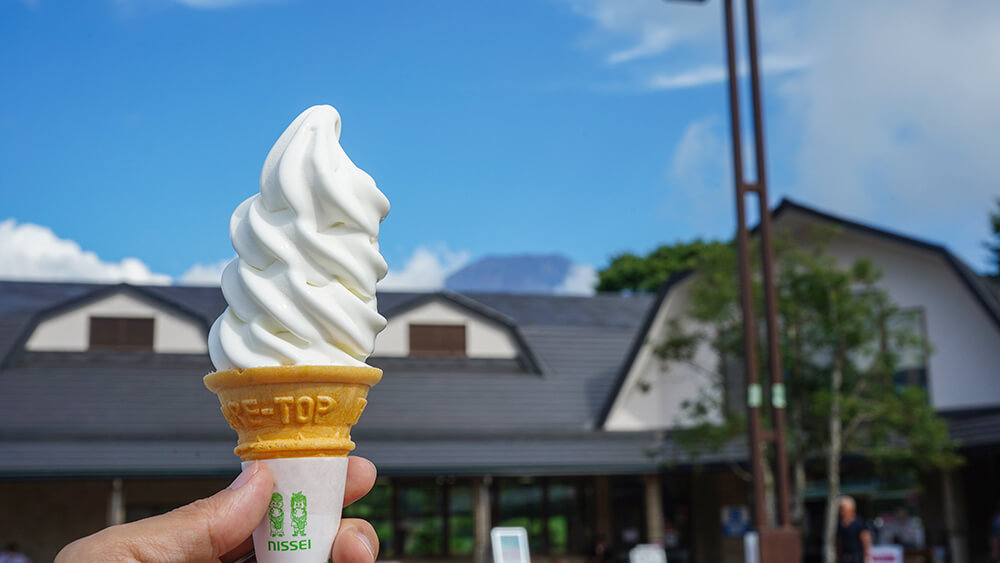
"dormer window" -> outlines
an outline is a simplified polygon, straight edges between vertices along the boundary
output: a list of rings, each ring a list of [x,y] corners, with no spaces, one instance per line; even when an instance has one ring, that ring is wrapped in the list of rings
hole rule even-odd
[[[467,357],[466,342],[466,325],[432,324],[409,324],[409,350],[410,356],[419,357]]]
[[[98,317],[90,317],[89,344],[90,349],[95,350],[153,351],[153,336],[154,318]]]

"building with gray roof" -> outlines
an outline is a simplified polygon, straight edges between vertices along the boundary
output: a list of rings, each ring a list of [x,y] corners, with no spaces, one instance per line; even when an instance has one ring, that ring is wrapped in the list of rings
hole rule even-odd
[[[662,542],[672,561],[742,561],[742,540],[723,534],[719,511],[746,506],[749,492],[739,475],[747,455],[741,440],[692,460],[671,438],[681,400],[698,390],[689,379],[651,360],[649,349],[672,314],[675,319],[692,276],[674,278],[658,295],[603,295],[580,297],[478,293],[379,293],[379,309],[389,322],[369,362],[385,371],[353,433],[357,450],[377,464],[381,478],[366,500],[347,512],[373,521],[380,534],[383,556],[416,561],[468,561],[484,558],[487,540],[479,531],[495,524],[524,526],[537,559],[581,561],[601,536],[621,551],[638,542]],[[0,281],[0,487],[0,541],[17,540],[36,560],[49,560],[64,543],[113,523],[166,511],[225,487],[238,471],[234,436],[201,378],[212,369],[205,342],[208,326],[227,306],[219,288]],[[835,217],[786,201],[775,211],[776,227],[795,228],[822,221],[844,229],[832,248],[840,256],[871,255],[886,269],[888,290],[904,305],[919,312],[937,352],[922,367],[931,397],[970,462],[960,473],[930,479],[921,510],[932,510],[947,489],[967,507],[969,522],[984,515],[1000,492],[995,475],[1000,447],[1000,371],[1000,304],[994,287],[942,247]],[[975,546],[978,532],[957,530],[962,519],[928,518],[928,533],[942,533]],[[877,487],[858,491],[875,508],[885,492]],[[962,481],[987,487],[986,495],[961,490]]]

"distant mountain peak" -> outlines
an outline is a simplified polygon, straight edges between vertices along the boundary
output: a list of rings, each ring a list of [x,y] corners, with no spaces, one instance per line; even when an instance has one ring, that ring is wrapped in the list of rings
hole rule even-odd
[[[565,281],[573,265],[570,259],[560,254],[524,254],[520,255],[489,255],[466,266],[447,277],[444,288],[461,292],[537,293],[546,294],[554,293]]]

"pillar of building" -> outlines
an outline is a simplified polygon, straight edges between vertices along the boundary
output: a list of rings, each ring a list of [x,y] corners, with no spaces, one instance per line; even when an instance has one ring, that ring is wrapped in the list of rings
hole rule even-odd
[[[111,483],[111,488],[108,501],[107,522],[108,526],[111,526],[125,523],[126,519],[125,501],[124,497],[123,482],[121,478],[114,478]]]
[[[949,545],[950,561],[968,561],[968,543],[965,518],[966,511],[964,491],[961,490],[961,485],[954,471],[942,471],[942,487],[945,525]]]
[[[647,542],[653,544],[663,544],[664,520],[663,506],[662,499],[661,482],[659,474],[648,474],[643,476],[644,490],[644,499],[647,528]]]
[[[612,537],[611,516],[611,505],[609,479],[607,476],[595,476],[595,530],[598,538],[602,537],[606,539],[609,543],[613,543],[617,539]]]
[[[493,560],[490,551],[491,511],[489,490],[491,478],[489,476],[473,479],[473,502],[475,549],[474,557],[476,563],[487,563]]]

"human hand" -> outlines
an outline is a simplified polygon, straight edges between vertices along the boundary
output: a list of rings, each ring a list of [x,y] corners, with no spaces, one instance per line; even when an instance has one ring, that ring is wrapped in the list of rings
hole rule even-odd
[[[142,563],[228,563],[238,561],[253,549],[251,534],[264,517],[270,500],[273,486],[271,473],[264,464],[254,463],[241,473],[229,487],[210,497],[196,501],[165,514],[131,523],[113,526],[69,544],[56,556],[56,563],[85,562]],[[334,563],[374,563],[380,546],[374,529],[368,522],[358,519],[343,519],[332,549],[331,558]],[[367,494],[374,485],[376,474],[375,466],[365,458],[351,456],[348,460],[345,499],[345,507]]]

